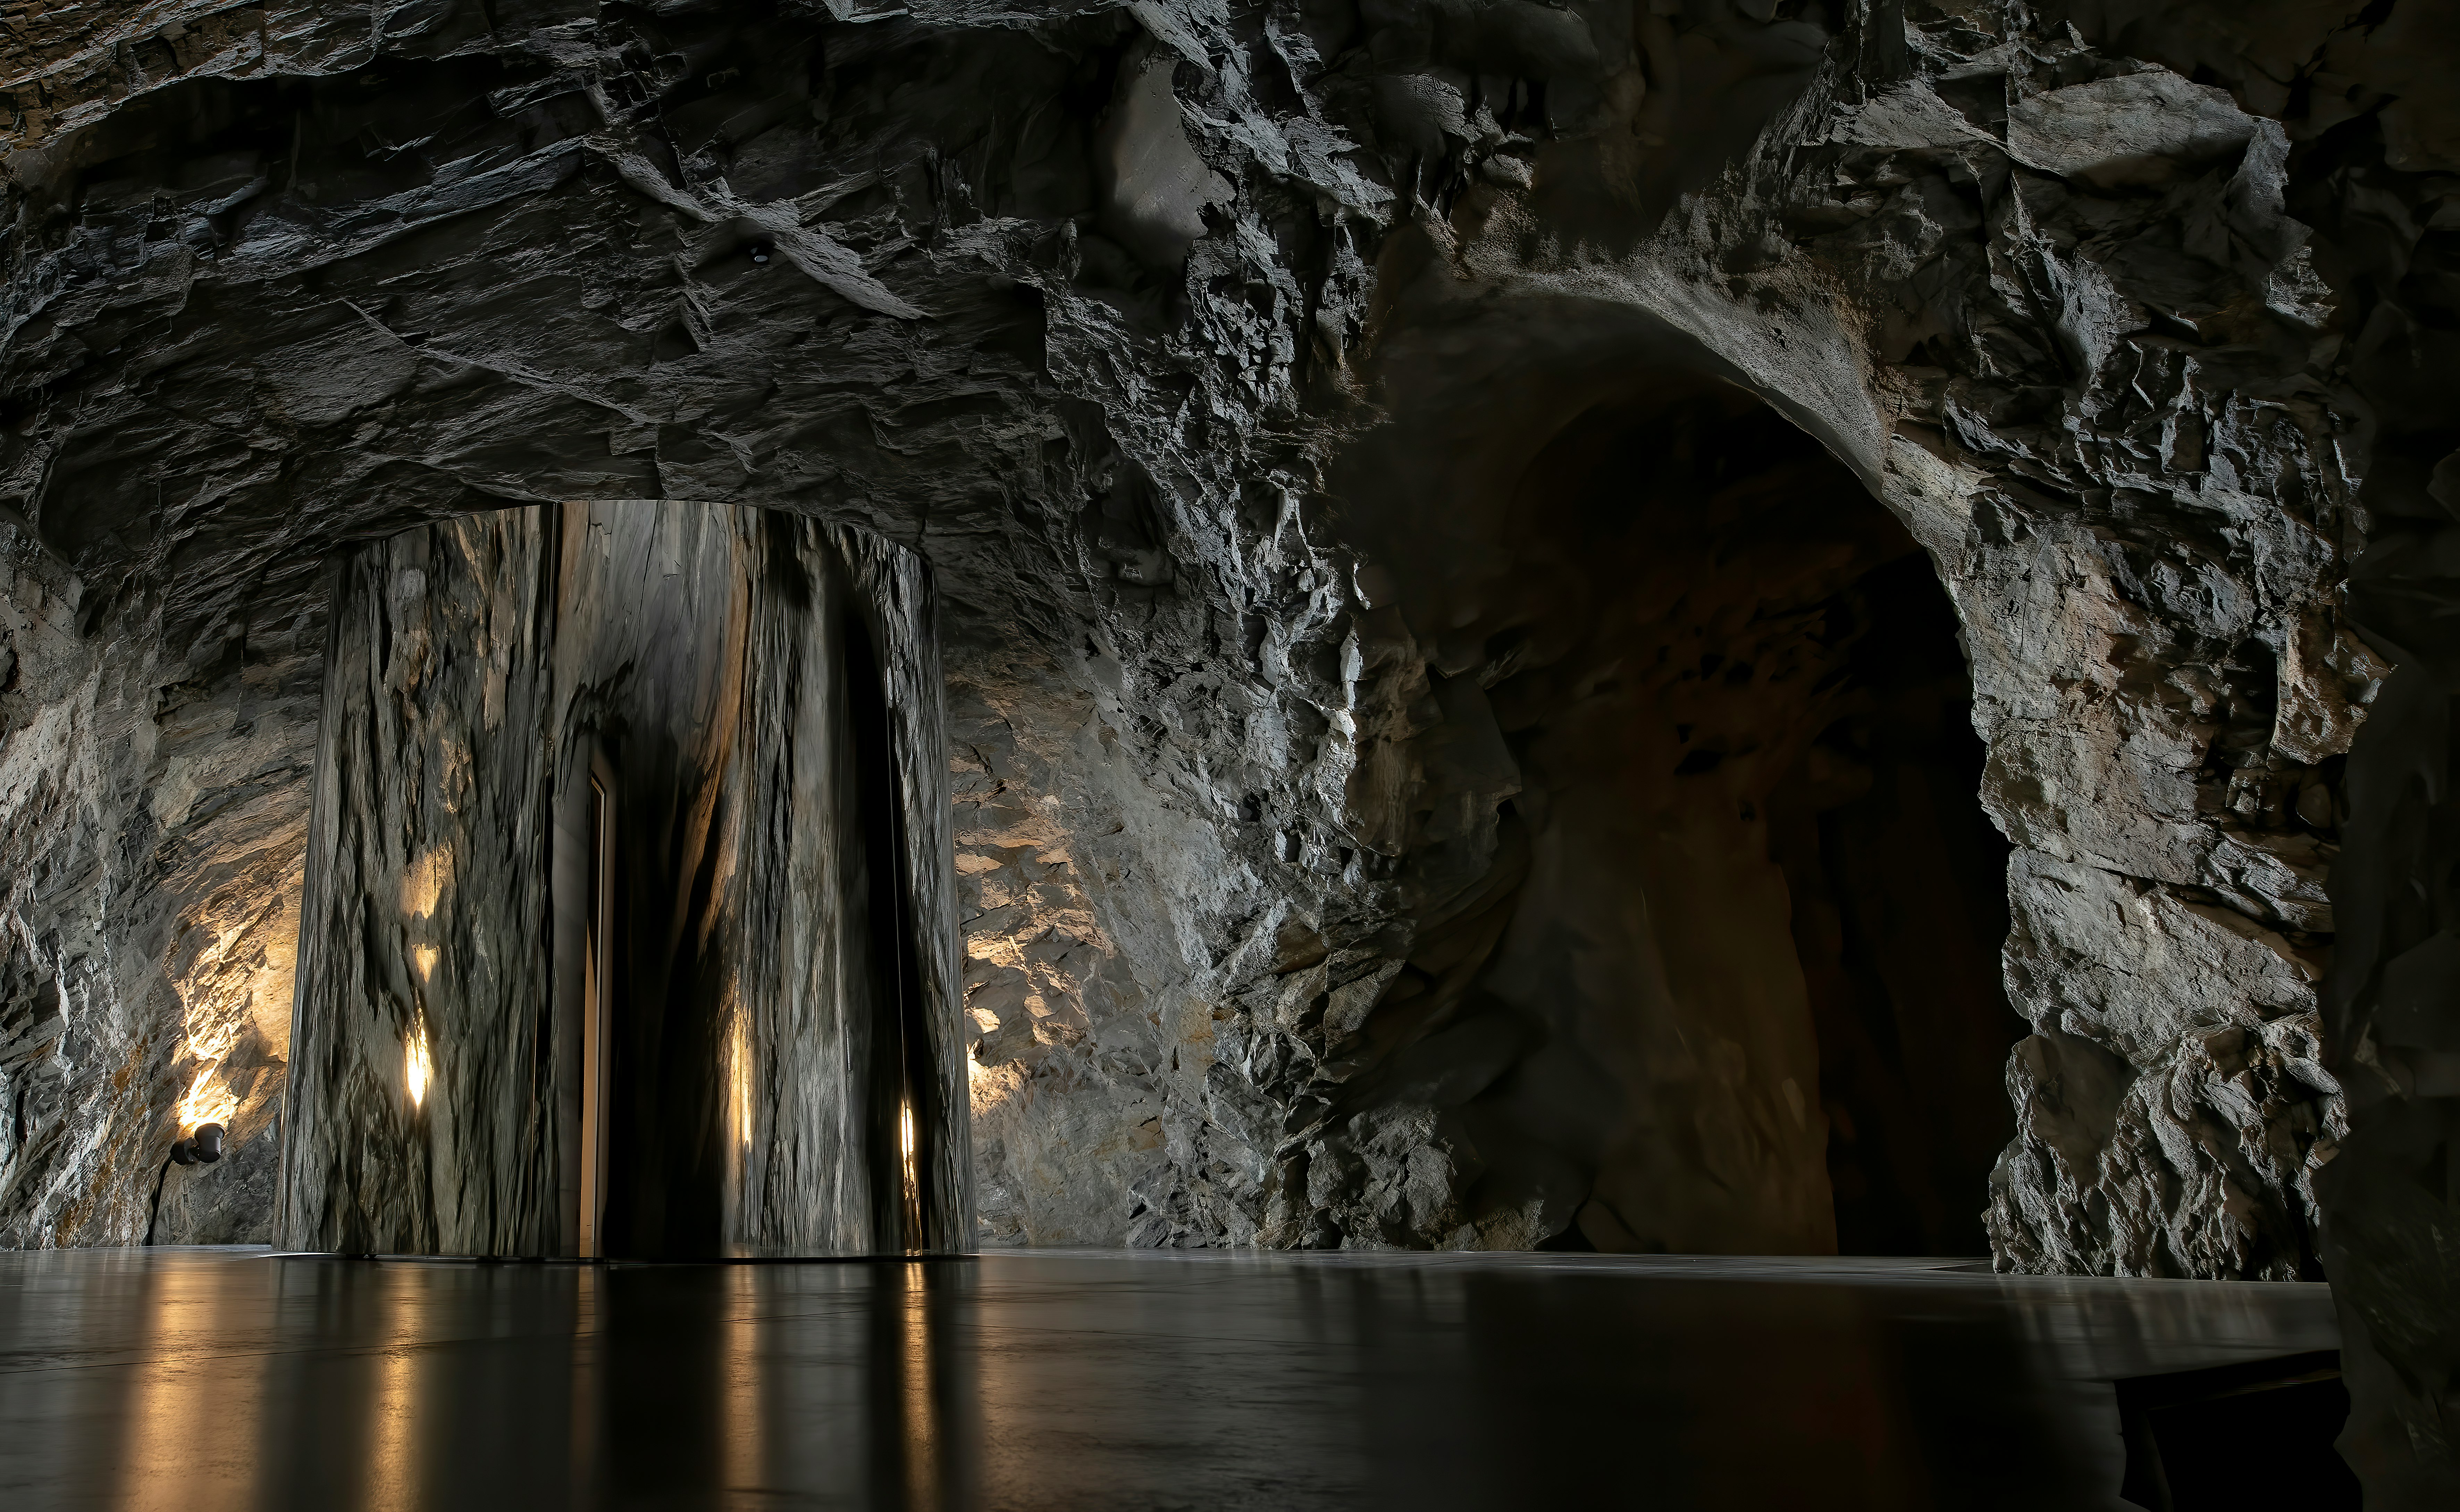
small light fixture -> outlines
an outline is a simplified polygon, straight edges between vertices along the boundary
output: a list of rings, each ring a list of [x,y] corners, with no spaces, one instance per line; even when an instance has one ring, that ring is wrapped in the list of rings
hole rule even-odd
[[[177,1164],[216,1163],[223,1155],[224,1127],[217,1122],[208,1122],[200,1126],[193,1135],[177,1140],[172,1147],[171,1159]]]
[[[754,265],[765,266],[772,260],[774,253],[773,245],[764,242],[751,244],[749,250],[750,259]]]

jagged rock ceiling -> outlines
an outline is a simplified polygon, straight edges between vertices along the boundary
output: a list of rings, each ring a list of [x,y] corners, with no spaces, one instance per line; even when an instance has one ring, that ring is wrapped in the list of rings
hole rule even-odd
[[[2449,104],[2460,24],[2437,3],[1825,7],[1790,0],[1037,8],[428,2],[393,8],[107,5],[27,12],[0,45],[11,98],[0,674],[2,1243],[240,1237],[265,1207],[267,1137],[202,1174],[159,1163],[182,1098],[270,1108],[282,1073],[329,553],[425,520],[523,502],[658,497],[822,514],[916,546],[940,575],[969,931],[977,1178],[993,1242],[1774,1245],[1833,1243],[1840,1114],[1888,1106],[1924,1139],[1877,1144],[1921,1244],[1982,1206],[2002,1263],[2041,1269],[2334,1279],[2351,1336],[2361,1454],[2379,1486],[2450,1452],[2454,1297],[2449,1099],[2460,1091],[2448,961],[2451,532],[2460,510],[2460,128]],[[1841,656],[1912,588],[1880,575],[1926,557],[1954,610],[1964,666],[1882,725],[1971,712],[1986,814],[2010,843],[2004,985],[1822,987],[1857,923],[1792,924],[1792,975],[1686,977],[1679,830],[1731,859],[1716,924],[1760,941],[1855,820],[1811,771],[1832,721],[1773,680]],[[1839,1034],[1945,994],[1970,1006],[1839,1079]],[[1737,477],[1641,465],[1707,415],[1737,427]],[[1965,1095],[2007,1007],[2027,1021],[1996,1115]],[[1948,955],[1996,938],[1997,903],[1936,911]],[[1973,1145],[2014,1132],[1988,1187],[1947,1198]],[[1549,917],[1578,934],[1572,990],[1543,981]],[[1854,785],[1914,758],[1830,745]],[[1574,1046],[1592,1084],[1558,1097],[1545,1064]],[[1902,693],[1865,664],[1844,720]]]

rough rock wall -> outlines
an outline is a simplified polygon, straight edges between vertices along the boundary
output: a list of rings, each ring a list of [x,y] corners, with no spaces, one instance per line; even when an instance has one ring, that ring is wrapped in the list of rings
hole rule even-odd
[[[962,1242],[972,1230],[941,817],[946,809],[927,577],[911,554],[803,520],[685,503],[633,502],[504,511],[416,529],[349,554],[335,583],[307,888],[280,1232],[286,1246],[364,1252],[534,1255],[582,1253],[583,1201],[597,1203],[596,1253],[881,1253]],[[583,1177],[584,1020],[604,990],[603,1197]],[[918,1147],[912,1183],[901,1166],[900,1110],[910,1103]]]
[[[554,1110],[559,1069],[554,957],[548,869],[560,753],[557,687],[563,522],[555,511],[524,510],[416,530],[350,554],[337,571],[308,841],[279,1237],[285,1247],[403,1253],[555,1253],[562,1164]],[[729,627],[722,612],[687,642],[723,643]]]
[[[269,1233],[306,830],[306,783],[317,715],[323,629],[314,616],[279,605],[234,621],[211,640],[173,645],[113,633],[135,615],[16,538],[0,599],[0,1245],[264,1242]],[[220,1164],[179,1167],[167,1156],[179,1133],[218,1118],[230,1132]]]
[[[2314,1263],[2313,1180],[2343,1130],[2394,1195],[2350,1197],[2336,1277],[2398,1368],[2363,1390],[2437,1456],[2451,1261],[2423,1243],[2452,1201],[2432,1025],[2368,1036],[2378,965],[2430,940],[2439,918],[2382,922],[2412,880],[2447,876],[2441,839],[2342,764],[2386,660],[2433,667],[2451,280],[2448,5],[1919,9],[1495,4],[1170,6],[1057,14],[569,4],[505,8],[133,7],[14,32],[6,507],[97,604],[79,645],[142,698],[142,658],[311,600],[312,556],[350,536],[510,500],[650,496],[776,506],[861,522],[929,555],[948,594],[948,674],[986,707],[970,864],[990,861],[970,944],[986,1041],[975,1088],[994,1231],[1177,1243],[1436,1243],[1474,1200],[1439,1099],[1375,1074],[1419,1039],[1347,1047],[1416,958],[1431,878],[1464,867],[1429,827],[1502,791],[1494,766],[1446,763],[1485,730],[1434,694],[1448,624],[1415,620],[1400,548],[1423,504],[1368,465],[1378,437],[1560,366],[1675,368],[1758,393],[1884,498],[1935,563],[1964,625],[1990,810],[2015,842],[2008,993],[2036,1028],[2008,1065],[2020,1133],[1988,1197],[1999,1252],[2014,1266],[2283,1275]],[[2347,760],[2434,785],[2440,727],[2421,713]],[[1500,487],[1598,395],[1494,432],[1480,475]],[[116,766],[92,785],[100,834],[130,834],[144,775]],[[2363,938],[2321,1033],[2315,982],[2335,938]],[[67,1165],[61,1189],[125,1194],[126,1170]],[[2336,862],[2373,881],[2335,905],[2324,890]],[[48,918],[70,894],[45,884],[11,907]]]

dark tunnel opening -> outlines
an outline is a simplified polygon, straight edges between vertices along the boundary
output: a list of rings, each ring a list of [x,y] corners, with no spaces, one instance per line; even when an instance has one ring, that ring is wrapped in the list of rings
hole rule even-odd
[[[2009,925],[2004,878],[2009,847],[1980,807],[1985,749],[1972,728],[1970,684],[1954,607],[1923,550],[1848,469],[1773,409],[1722,384],[1668,403],[1600,408],[1558,439],[1535,471],[1563,489],[1556,523],[1587,558],[1600,636],[1644,671],[1573,686],[1534,671],[1500,680],[1491,692],[1528,765],[1581,783],[1596,754],[1628,760],[1608,781],[1659,793],[1660,823],[1763,852],[1781,876],[1788,933],[1809,1007],[1838,1252],[1886,1254],[1983,1254],[1987,1173],[2013,1132],[2001,1069],[2023,1026],[2006,1003],[1998,957]],[[1714,1003],[1751,951],[1782,945],[1716,917],[1696,920],[1694,939],[1726,957],[1693,962],[1694,989]],[[1620,1211],[1609,1172],[1576,1224],[1591,1243],[1639,1235]],[[1726,868],[1713,861],[1667,882],[1715,895]],[[1575,734],[1605,723],[1623,735],[1592,748]],[[1666,595],[1613,592],[1615,583],[1661,585]],[[1750,911],[1744,877],[1733,914]]]
[[[1978,803],[1987,750],[1971,726],[1969,676],[1957,646],[1955,611],[1925,557],[1917,551],[1873,570],[1831,603],[1830,619],[1856,624],[1848,680],[1867,693],[1870,705],[1828,726],[1817,744],[1833,763],[1868,772],[1865,791],[1829,808],[1797,807],[1776,851],[1787,872],[1796,949],[1804,967],[1820,1051],[1821,1098],[1830,1121],[1827,1160],[1841,1253],[1986,1254],[1982,1211],[1990,1167],[2015,1131],[2002,1082],[2006,1050],[2025,1031],[2005,999],[1999,952],[2010,926],[2004,881],[2009,846]]]
[[[1470,1216],[1539,1211],[1521,1243],[1619,1251],[1983,1254],[1988,1172],[2014,1132],[2002,1067],[2022,1030],[2001,981],[2008,846],[1980,806],[1983,761],[1955,609],[1925,553],[1898,519],[1819,442],[1750,393],[1703,373],[1620,374],[1531,455],[1517,436],[1458,437],[1441,461],[1455,503],[1394,556],[1411,622],[1449,627],[1430,663],[1434,696],[1450,711],[1483,696],[1517,773],[1495,840],[1495,870],[1517,878],[1505,905],[1433,909],[1406,979],[1367,1034],[1402,1084],[1423,1064],[1516,1043],[1510,1065],[1451,1115],[1476,1165]],[[1526,465],[1498,467],[1489,447],[1516,449]]]

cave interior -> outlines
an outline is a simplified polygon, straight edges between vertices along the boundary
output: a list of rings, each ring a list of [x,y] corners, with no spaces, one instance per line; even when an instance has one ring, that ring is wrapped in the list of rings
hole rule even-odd
[[[416,1506],[792,1497],[873,1505],[1473,1505],[1629,1496],[1628,1432],[1670,1505],[2106,1505],[2451,1506],[2460,1488],[2460,22],[2451,0],[425,0],[412,7],[103,0],[0,27],[0,1479],[33,1501]],[[63,1361],[57,1390],[11,1395],[12,1360]],[[189,1463],[201,1398],[229,1432]]]

